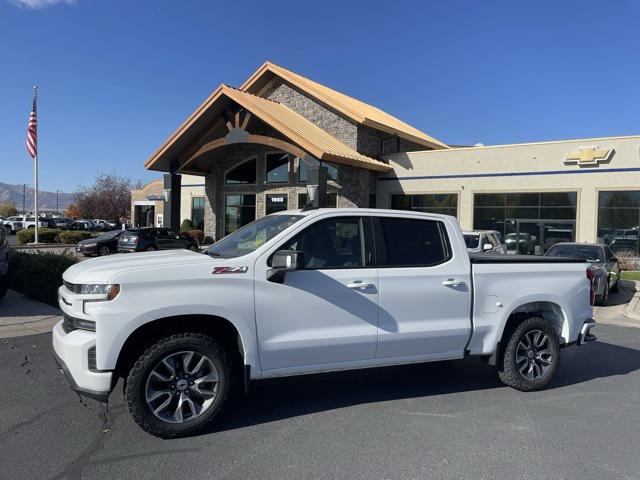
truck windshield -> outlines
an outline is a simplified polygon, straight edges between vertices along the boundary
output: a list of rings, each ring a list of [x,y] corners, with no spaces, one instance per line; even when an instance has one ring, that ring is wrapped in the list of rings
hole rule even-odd
[[[464,238],[467,248],[472,249],[477,247],[478,249],[480,236],[475,234],[464,234]]]
[[[215,258],[233,258],[242,256],[251,253],[268,241],[304,217],[301,215],[289,215],[281,214],[279,215],[268,215],[248,224],[232,233],[219,241],[203,252]]]

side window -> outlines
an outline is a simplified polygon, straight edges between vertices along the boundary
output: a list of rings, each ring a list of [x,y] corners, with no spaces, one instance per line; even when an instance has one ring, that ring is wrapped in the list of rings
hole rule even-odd
[[[287,250],[297,250],[303,252],[304,258],[304,268],[309,269],[360,268],[364,267],[362,222],[356,217],[337,217],[317,222],[307,228],[293,239],[281,248]]]
[[[418,220],[402,218],[380,218],[385,248],[383,252],[383,257],[380,261],[380,266],[387,267],[404,267],[433,266],[448,260],[451,256],[445,228],[442,222],[431,220]]]

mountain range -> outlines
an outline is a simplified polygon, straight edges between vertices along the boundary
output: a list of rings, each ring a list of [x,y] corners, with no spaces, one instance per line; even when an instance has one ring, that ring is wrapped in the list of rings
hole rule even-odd
[[[13,185],[0,182],[0,204],[5,203],[13,203],[20,212],[23,208],[23,185]],[[51,192],[39,190],[39,210],[56,210],[56,192]],[[58,192],[58,210],[62,211],[68,207],[73,201],[74,195],[70,193]],[[34,189],[28,186],[25,189],[25,195],[24,204],[27,211],[33,209],[34,195]]]

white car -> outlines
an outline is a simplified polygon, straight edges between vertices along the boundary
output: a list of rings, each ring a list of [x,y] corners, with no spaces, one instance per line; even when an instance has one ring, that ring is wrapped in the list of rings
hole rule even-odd
[[[4,220],[3,223],[8,233],[16,233],[23,228],[23,216],[11,216]]]
[[[319,209],[282,212],[263,217],[217,242],[202,254],[181,249],[104,257],[78,263],[65,271],[58,296],[64,319],[53,328],[53,347],[58,362],[75,391],[105,402],[119,377],[125,378],[125,400],[134,419],[145,430],[162,438],[191,434],[213,420],[236,384],[248,388],[249,381],[291,375],[462,358],[469,356],[482,357],[495,366],[503,383],[525,392],[546,387],[557,370],[561,347],[591,341],[593,288],[587,276],[588,265],[579,259],[468,254],[461,230],[453,217],[415,212],[369,209]]]

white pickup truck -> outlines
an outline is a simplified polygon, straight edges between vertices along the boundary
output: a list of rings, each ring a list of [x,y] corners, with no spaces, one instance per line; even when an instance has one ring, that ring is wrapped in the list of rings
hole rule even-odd
[[[496,367],[502,382],[523,392],[546,387],[559,366],[560,348],[594,340],[592,313],[593,288],[588,277],[588,265],[581,260],[551,257],[469,256],[461,230],[452,216],[372,209],[319,209],[282,212],[261,218],[217,242],[203,254],[184,250],[117,255],[80,262],[65,271],[58,299],[65,318],[52,329],[55,357],[75,391],[105,402],[119,377],[125,379],[124,392],[130,413],[141,428],[160,437],[174,437],[192,433],[213,420],[235,387],[248,388],[250,381],[274,377],[480,356]]]

